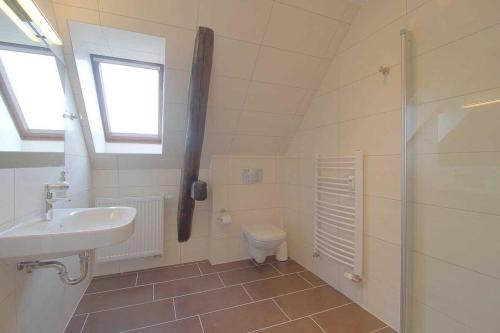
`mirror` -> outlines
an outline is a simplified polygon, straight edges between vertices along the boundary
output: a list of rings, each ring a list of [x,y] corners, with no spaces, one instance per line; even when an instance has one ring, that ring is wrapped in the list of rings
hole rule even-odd
[[[64,166],[64,139],[65,121],[63,117],[65,110],[65,70],[63,62],[53,51],[53,46],[44,34],[37,32],[35,22],[29,20],[25,11],[14,1],[0,0],[0,168],[16,168],[29,167]]]

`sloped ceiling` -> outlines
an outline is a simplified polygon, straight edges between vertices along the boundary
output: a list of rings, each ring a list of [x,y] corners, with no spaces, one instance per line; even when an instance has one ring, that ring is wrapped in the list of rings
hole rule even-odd
[[[283,153],[300,123],[314,93],[359,7],[349,0],[143,0],[53,0],[58,27],[65,43],[64,50],[67,55],[71,55],[71,43],[67,26],[68,20],[100,25],[164,37],[166,41],[166,104],[165,131],[166,157],[179,160],[183,153],[189,77],[196,27],[207,26],[215,31],[215,49],[207,119],[206,136],[203,153],[205,158],[215,154],[231,154],[240,155],[263,154],[267,155]]]

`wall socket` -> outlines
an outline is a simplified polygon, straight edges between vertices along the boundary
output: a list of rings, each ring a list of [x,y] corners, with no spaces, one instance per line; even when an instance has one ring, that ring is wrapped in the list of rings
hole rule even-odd
[[[245,184],[259,184],[263,182],[263,170],[260,168],[255,168],[253,169],[243,169],[242,172],[242,183]]]

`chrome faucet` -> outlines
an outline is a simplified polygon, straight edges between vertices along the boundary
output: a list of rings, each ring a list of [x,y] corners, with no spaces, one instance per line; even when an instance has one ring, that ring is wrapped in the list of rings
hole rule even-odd
[[[52,220],[53,214],[53,204],[60,201],[70,201],[66,197],[62,198],[58,198],[57,195],[58,193],[63,192],[65,193],[69,188],[69,184],[66,180],[66,172],[62,171],[58,182],[53,184],[45,184],[45,219],[48,221]]]

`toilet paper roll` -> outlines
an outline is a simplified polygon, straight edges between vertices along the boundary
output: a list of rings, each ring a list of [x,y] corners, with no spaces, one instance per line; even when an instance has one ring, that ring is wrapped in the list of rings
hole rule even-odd
[[[224,214],[218,219],[220,220],[222,224],[228,224],[232,223],[232,217],[228,214]]]

